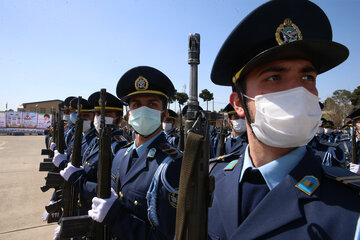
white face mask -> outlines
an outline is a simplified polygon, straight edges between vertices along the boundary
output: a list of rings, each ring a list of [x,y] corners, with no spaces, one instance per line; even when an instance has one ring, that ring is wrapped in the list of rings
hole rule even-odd
[[[261,95],[257,95],[254,100],[255,100],[256,111],[255,120],[251,125],[254,133],[261,142],[269,146],[281,148],[297,147],[305,145],[313,138],[321,123],[321,119],[322,113],[318,102],[319,98],[315,95],[311,93],[303,87],[299,87],[288,90]],[[245,95],[246,97],[251,98]]]
[[[83,133],[84,133],[88,132],[91,128],[91,121],[89,120],[84,120],[83,123]]]
[[[72,112],[71,114],[70,112],[70,120],[74,125],[76,123],[77,117],[77,113],[76,112]]]
[[[129,124],[133,127],[136,132],[143,136],[148,136],[158,129],[160,127],[161,123],[161,111],[149,108],[149,107],[144,106],[137,109],[131,110],[130,113],[129,120]]]
[[[95,115],[94,120],[94,125],[97,132],[100,133],[101,123],[101,115]],[[105,115],[105,124],[113,124],[113,122],[114,118],[110,117],[106,117]]]
[[[70,120],[70,115],[68,114],[64,114],[63,116],[63,120],[68,122],[69,124]]]
[[[164,122],[163,121],[162,126],[165,132],[167,132],[172,129],[172,123],[168,123]]]
[[[243,132],[246,130],[246,123],[244,119],[238,119],[234,120],[231,120],[233,130],[238,133]]]

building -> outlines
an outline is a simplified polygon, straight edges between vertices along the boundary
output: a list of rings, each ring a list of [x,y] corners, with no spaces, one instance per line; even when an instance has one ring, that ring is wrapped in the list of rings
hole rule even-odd
[[[33,102],[23,103],[23,108],[19,108],[18,111],[33,112],[42,113],[46,113],[50,114],[54,112],[59,112],[59,110],[58,105],[64,101],[57,99],[54,100],[49,100],[45,101]]]

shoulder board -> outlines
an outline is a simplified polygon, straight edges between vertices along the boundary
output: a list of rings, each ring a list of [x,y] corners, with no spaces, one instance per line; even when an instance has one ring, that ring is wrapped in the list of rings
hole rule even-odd
[[[114,138],[113,139],[118,142],[125,142],[123,141],[127,142],[127,140],[121,135],[116,135],[112,137]]]
[[[231,152],[231,153],[214,158],[211,159],[210,158],[209,163],[217,162],[215,163],[224,162],[230,162],[234,160],[242,157],[243,155],[242,153],[238,152]]]
[[[163,152],[174,159],[176,159],[182,156],[181,152],[179,151],[171,145],[168,143],[162,143],[158,145],[158,148]]]
[[[323,166],[324,175],[328,178],[332,179],[342,183],[346,186],[353,188],[359,191],[360,191],[360,175],[355,174],[350,171],[349,170],[338,167],[334,167],[328,166],[323,165],[322,168]]]
[[[133,141],[121,147],[121,149],[126,148],[130,148],[128,147],[132,146],[133,143],[135,143]]]

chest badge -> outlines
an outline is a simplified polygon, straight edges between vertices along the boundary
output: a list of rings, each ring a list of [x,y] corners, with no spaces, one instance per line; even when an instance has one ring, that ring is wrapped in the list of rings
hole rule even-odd
[[[318,179],[316,177],[312,176],[305,176],[300,182],[295,185],[295,187],[296,187],[308,195],[311,196],[313,192],[317,189],[320,184]]]
[[[238,160],[234,160],[230,162],[224,169],[224,171],[229,171],[233,170],[233,169],[236,165],[238,162]]]

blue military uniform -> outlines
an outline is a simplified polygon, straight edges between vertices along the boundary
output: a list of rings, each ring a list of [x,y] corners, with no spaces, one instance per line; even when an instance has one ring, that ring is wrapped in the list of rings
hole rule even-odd
[[[212,129],[210,129],[210,158],[213,158],[217,156],[217,150],[219,142],[220,136],[219,132],[217,131],[215,127]]]
[[[228,154],[232,152],[238,152],[242,153],[245,149],[248,143],[247,136],[247,131],[245,131],[235,138],[230,133],[225,139],[225,154]]]
[[[215,178],[215,188],[212,206],[209,210],[209,223],[208,227],[210,239],[353,239],[360,210],[358,190],[351,188],[355,187],[359,189],[360,185],[354,186],[345,185],[336,179],[357,176],[341,168],[322,166],[320,162],[310,149],[307,149],[305,156],[284,178],[276,187],[271,190],[245,219],[240,219],[239,198],[239,191],[241,184],[239,180],[243,165],[243,157],[229,167],[229,163],[219,163],[215,171],[211,173]],[[306,176],[311,176],[318,179],[319,186],[309,195],[295,186]]]
[[[341,168],[330,166],[324,166],[311,149],[304,146],[299,147],[277,159],[266,158],[266,164],[259,159],[253,159],[258,168],[254,168],[248,150],[258,158],[267,153],[267,146],[272,146],[277,150],[281,149],[280,143],[287,145],[284,140],[296,120],[301,120],[303,116],[295,118],[284,122],[289,124],[284,132],[273,123],[280,123],[281,113],[275,112],[265,127],[253,128],[258,113],[266,114],[275,105],[286,112],[286,102],[266,104],[266,101],[259,100],[256,96],[279,96],[286,91],[296,88],[285,84],[297,83],[296,73],[291,67],[287,68],[292,62],[304,59],[312,64],[312,69],[317,75],[325,72],[345,61],[349,54],[348,48],[333,41],[330,22],[324,12],[315,4],[306,0],[272,0],[261,5],[242,20],[231,33],[222,46],[215,60],[211,74],[211,80],[216,84],[230,86],[236,91],[238,98],[231,98],[240,104],[249,127],[253,130],[265,131],[271,128],[270,133],[279,133],[278,138],[285,137],[278,144],[264,143],[264,135],[254,132],[254,136],[249,133],[253,141],[260,140],[258,152],[253,148],[251,140],[243,157],[229,163],[219,162],[211,174],[215,177],[215,186],[212,205],[209,210],[208,229],[210,239],[353,239],[360,228],[360,219],[359,176]],[[303,122],[315,127],[308,134],[313,135],[319,117],[303,111],[314,119]],[[250,100],[244,95],[250,92],[255,95],[255,106],[247,104]],[[267,88],[259,84],[267,84],[267,80],[273,82],[268,86],[276,86],[275,89],[268,88],[268,93],[261,93]],[[290,147],[306,142],[307,138],[303,135],[301,143],[293,143]],[[308,109],[315,109],[314,100]],[[252,86],[249,74],[255,79]],[[289,79],[282,76],[288,76],[284,72],[289,72]],[[306,97],[301,97],[299,101],[305,101]]]
[[[177,193],[173,190],[178,189],[182,154],[168,143],[163,132],[159,132],[145,149],[143,149],[134,163],[134,154],[135,148],[134,144],[127,148],[121,149],[115,157],[112,166],[112,186],[119,195],[119,199],[115,203],[110,210],[104,221],[111,229],[114,234],[125,239],[170,239],[174,235],[177,198]],[[155,180],[157,187],[150,188],[154,178],[154,175],[166,158],[171,159],[166,170],[161,173],[165,175]],[[148,194],[155,189],[156,198],[153,204],[148,203],[149,199]],[[158,216],[153,219],[147,215],[151,215]],[[170,188],[165,185],[163,181],[166,181]],[[131,167],[129,167],[130,162],[133,162]],[[152,211],[148,210],[151,205]],[[159,223],[155,224],[156,220]]]
[[[167,132],[163,132],[165,133],[165,136],[168,142],[173,146],[177,148],[179,143],[179,137],[178,133],[177,133],[175,128],[172,129]]]

